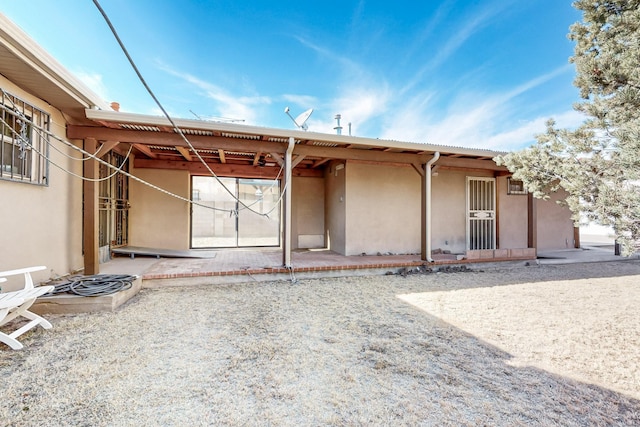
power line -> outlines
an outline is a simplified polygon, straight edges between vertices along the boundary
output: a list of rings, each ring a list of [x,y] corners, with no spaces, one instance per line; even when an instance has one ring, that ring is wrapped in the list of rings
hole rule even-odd
[[[169,191],[144,180],[109,163],[101,159],[94,154],[90,153],[83,149],[76,146],[45,129],[40,128],[37,124],[32,121],[25,116],[21,116],[22,120],[32,125],[36,132],[43,133],[47,136],[59,141],[71,148],[107,167],[116,170],[120,173],[142,184],[182,201],[205,208],[224,212],[235,213],[235,210],[223,209],[217,208],[201,204]],[[91,179],[76,174],[57,164],[33,147],[33,145],[26,141],[31,148],[40,156],[49,161],[55,166],[62,170],[66,173],[81,179],[90,181]],[[2,118],[2,123],[8,124]]]
[[[117,41],[120,47],[139,79],[149,94],[173,127],[174,129],[187,144],[208,171],[222,186],[233,199],[242,207],[258,215],[267,216],[254,210],[244,203],[221,182],[219,178],[201,156],[180,128],[176,124],[170,116],[149,86],[129,53],[108,16],[100,4],[98,0],[92,0],[103,17]],[[289,183],[287,182],[282,192],[286,191]]]

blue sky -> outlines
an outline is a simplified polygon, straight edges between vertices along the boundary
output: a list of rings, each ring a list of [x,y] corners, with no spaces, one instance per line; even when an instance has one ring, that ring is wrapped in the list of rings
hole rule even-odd
[[[310,131],[334,133],[335,115],[340,112],[345,135],[350,122],[354,136],[511,151],[531,144],[548,118],[554,117],[560,126],[575,127],[582,119],[571,107],[579,99],[577,89],[573,87],[574,67],[567,62],[574,46],[566,37],[569,25],[581,18],[569,0],[363,1],[220,1],[100,0],[101,4],[150,86],[172,117],[212,119],[218,117],[244,120],[245,124],[290,129],[295,127],[283,109],[289,105],[293,117],[309,108],[315,109],[308,122]],[[131,68],[92,0],[0,0],[0,9],[65,66],[109,102],[119,101],[122,111],[157,115],[161,114]]]

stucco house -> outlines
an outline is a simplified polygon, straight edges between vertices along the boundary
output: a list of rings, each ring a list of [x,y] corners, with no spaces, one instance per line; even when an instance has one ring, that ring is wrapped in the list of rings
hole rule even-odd
[[[179,250],[213,248],[282,248],[283,266],[289,266],[291,250],[325,248],[343,255],[419,253],[426,262],[437,252],[447,252],[467,259],[500,260],[536,258],[536,250],[571,248],[579,244],[570,212],[552,201],[536,200],[491,159],[499,153],[488,150],[384,140],[197,120],[186,120],[120,112],[115,104],[107,104],[64,68],[8,19],[0,14],[0,78],[2,122],[0,189],[2,204],[0,216],[0,270],[41,263],[52,269],[43,275],[56,276],[83,269],[93,275],[115,247],[129,246]],[[84,160],[80,148],[101,158]]]

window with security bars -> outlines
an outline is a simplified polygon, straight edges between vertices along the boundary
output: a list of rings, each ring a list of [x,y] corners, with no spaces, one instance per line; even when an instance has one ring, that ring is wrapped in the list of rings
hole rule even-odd
[[[50,116],[45,112],[0,88],[0,179],[43,185],[48,185],[48,152],[49,148],[48,139],[48,134],[50,123]]]
[[[528,194],[528,193],[524,185],[523,181],[519,180],[515,180],[509,177],[508,179],[507,177],[507,194],[510,195],[524,195]]]
[[[99,167],[99,171],[101,180],[99,184],[99,246],[112,248],[124,246],[128,244],[128,226],[129,202],[129,177],[121,173],[114,174],[113,169],[102,163]],[[128,172],[129,168],[129,158],[112,151],[101,158],[103,161],[111,165],[115,168]]]

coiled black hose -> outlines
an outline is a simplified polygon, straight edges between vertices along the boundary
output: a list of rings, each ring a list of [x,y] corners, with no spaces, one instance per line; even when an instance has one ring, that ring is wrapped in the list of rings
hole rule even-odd
[[[113,294],[120,291],[126,290],[131,288],[136,276],[128,275],[94,275],[90,276],[86,276],[72,277],[68,280],[54,285],[54,289],[46,295],[73,294],[83,296],[100,296]]]

